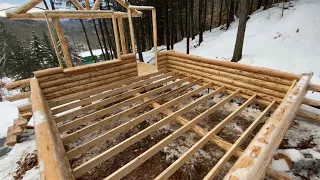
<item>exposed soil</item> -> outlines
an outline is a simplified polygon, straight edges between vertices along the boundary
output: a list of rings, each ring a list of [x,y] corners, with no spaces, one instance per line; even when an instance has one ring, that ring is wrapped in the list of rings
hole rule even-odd
[[[29,170],[30,170],[35,167],[38,166],[38,161],[37,152],[36,150],[32,153],[28,153],[24,158],[17,162],[17,163],[19,166],[19,167],[16,171],[14,175],[14,179],[16,180],[20,180],[23,179],[24,174]]]

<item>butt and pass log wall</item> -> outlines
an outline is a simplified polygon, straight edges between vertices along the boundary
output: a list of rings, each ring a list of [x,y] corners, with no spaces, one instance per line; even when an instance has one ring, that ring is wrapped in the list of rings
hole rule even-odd
[[[138,76],[137,64],[135,54],[129,54],[121,56],[121,60],[113,60],[65,69],[57,68],[53,68],[34,72],[35,78],[31,79],[31,92],[32,108],[34,116],[36,140],[37,144],[39,166],[41,179],[74,179],[74,178],[62,141],[52,108],[66,103],[88,97],[100,88],[111,83],[124,79]]]

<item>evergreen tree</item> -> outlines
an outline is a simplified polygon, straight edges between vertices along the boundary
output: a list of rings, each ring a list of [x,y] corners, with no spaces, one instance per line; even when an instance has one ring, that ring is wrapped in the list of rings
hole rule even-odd
[[[59,63],[57,58],[56,55],[55,51],[50,39],[49,38],[45,31],[43,31],[42,42],[42,46],[43,51],[46,56],[45,56],[44,60],[46,63],[48,68],[57,67],[59,67]]]

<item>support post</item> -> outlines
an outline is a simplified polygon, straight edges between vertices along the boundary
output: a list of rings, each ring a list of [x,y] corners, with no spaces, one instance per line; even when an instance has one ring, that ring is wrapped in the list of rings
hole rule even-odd
[[[156,10],[154,7],[152,10],[152,18],[153,30],[153,34],[154,48],[154,52],[155,64],[157,71],[158,69],[158,59],[157,44],[157,30],[156,15]]]
[[[48,27],[48,28],[50,36],[52,40],[55,51],[59,64],[60,68],[64,69],[63,68],[62,60],[58,49],[58,48],[55,36],[54,35],[54,31],[53,33],[52,28],[49,20],[46,15],[45,13],[46,22]]]
[[[123,18],[119,17],[118,20],[118,24],[120,35],[121,44],[122,52],[123,56],[125,54],[127,54],[126,41],[124,31],[123,22]]]
[[[66,64],[68,68],[72,67],[72,63],[70,58],[68,48],[64,35],[60,22],[60,19],[58,18],[54,18],[52,19],[56,30],[57,34],[61,47],[62,50],[64,55],[64,59],[66,62]]]
[[[132,19],[131,9],[126,10],[128,11],[129,29],[130,27],[130,37],[131,41],[132,53],[136,54],[136,48],[134,36],[134,31]]]
[[[118,33],[117,24],[117,20],[113,14],[112,17],[112,21],[114,33],[115,40],[116,44],[117,54],[117,59],[119,59],[120,61],[121,57],[120,46]]]

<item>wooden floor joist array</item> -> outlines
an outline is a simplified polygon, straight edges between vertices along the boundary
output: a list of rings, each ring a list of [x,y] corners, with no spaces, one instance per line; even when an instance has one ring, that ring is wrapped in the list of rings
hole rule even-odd
[[[87,178],[102,164],[120,155],[133,145],[140,142],[163,127],[167,126],[175,122],[180,125],[177,129],[156,142],[142,153],[130,159],[115,171],[104,175],[104,179],[121,179],[138,169],[151,158],[189,131],[193,132],[201,138],[171,164],[165,167],[162,172],[152,175],[157,179],[169,179],[207,143],[211,143],[224,150],[224,154],[208,171],[204,179],[212,179],[217,176],[233,156],[240,159],[236,163],[241,165],[249,152],[248,148],[241,150],[245,141],[249,148],[255,147],[257,143],[268,142],[266,146],[269,150],[260,150],[262,158],[272,153],[281,141],[296,111],[300,115],[298,110],[299,104],[316,105],[318,102],[311,103],[304,98],[306,90],[317,91],[317,85],[308,86],[312,74],[298,75],[249,66],[213,60],[168,51],[159,53],[158,60],[159,71],[151,70],[147,73],[138,72],[138,66],[134,54],[122,55],[121,59],[66,69],[54,68],[36,72],[34,77],[31,81],[31,94],[39,159],[43,162],[43,170],[40,177],[63,179]],[[259,103],[261,112],[250,124],[238,138],[232,143],[220,137],[219,133],[248,107]],[[212,128],[208,129],[198,125],[204,120],[229,103],[239,98],[243,100],[240,106],[229,114]],[[158,120],[139,130],[132,135],[109,147],[104,149],[104,144],[110,142],[144,123],[152,117],[158,117]],[[287,179],[269,168],[267,165],[257,164],[259,176],[267,175],[276,179]],[[209,102],[218,97],[219,101],[212,104],[199,114],[190,119],[186,118],[185,114],[202,105]],[[279,137],[266,137],[258,139],[253,133],[268,129],[268,125],[270,133],[280,132]],[[18,134],[27,122],[19,119],[14,122],[19,127],[12,127],[8,130],[12,134]],[[27,104],[19,107],[20,116],[27,116],[32,104]],[[238,168],[234,166],[228,176],[241,179],[236,173]],[[276,127],[274,119],[284,126]],[[293,105],[289,113],[278,113],[285,111]],[[289,119],[285,124],[281,119]],[[292,103],[289,107],[283,103]],[[248,146],[253,136],[253,142]],[[12,87],[21,87],[13,84]],[[179,103],[179,108],[174,110]],[[264,123],[263,119],[269,119]],[[105,150],[96,150],[100,148]]]

